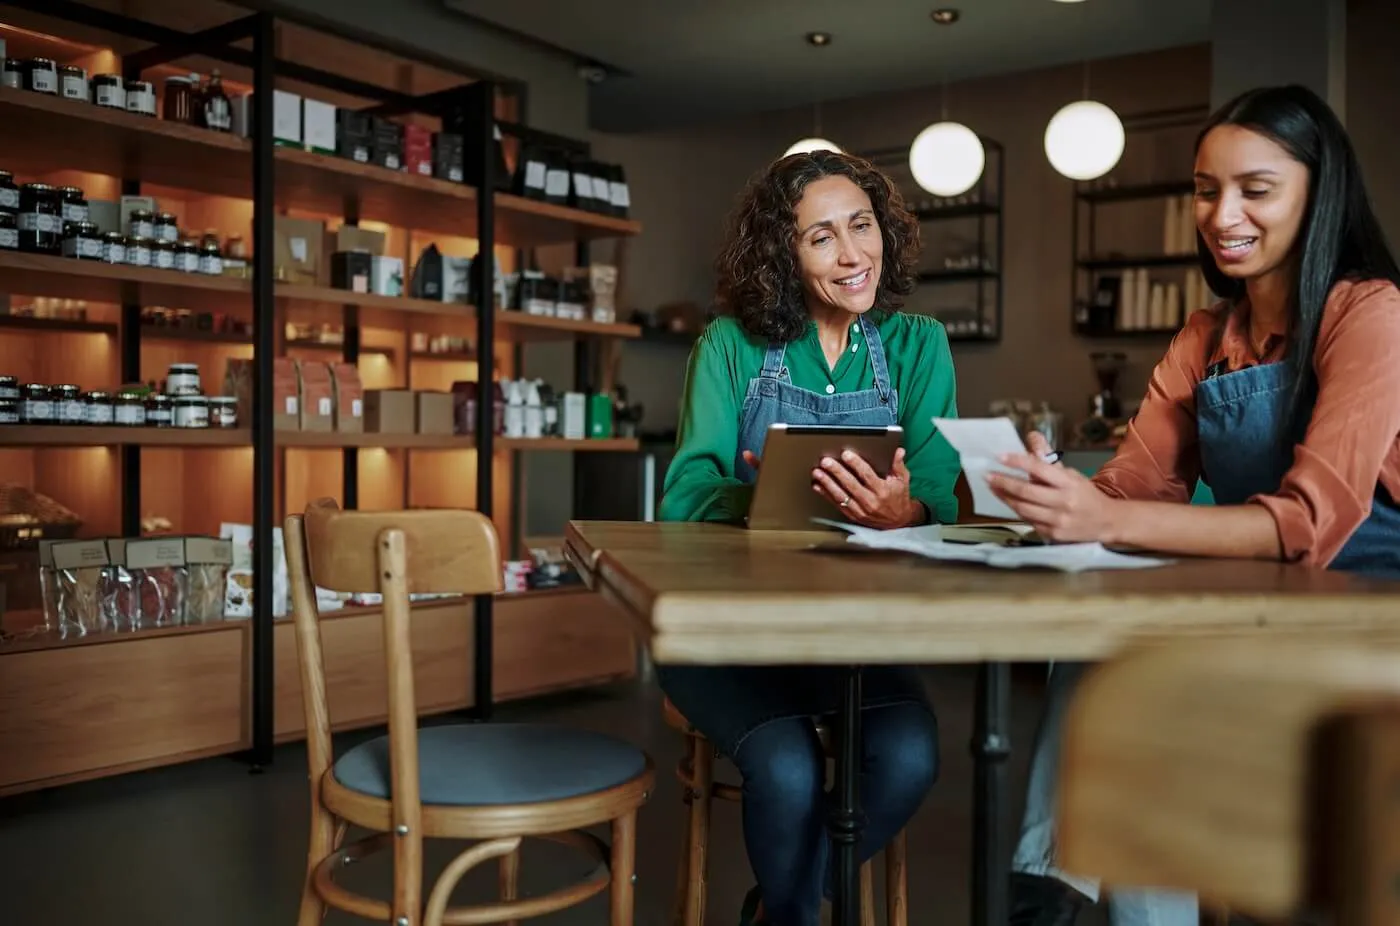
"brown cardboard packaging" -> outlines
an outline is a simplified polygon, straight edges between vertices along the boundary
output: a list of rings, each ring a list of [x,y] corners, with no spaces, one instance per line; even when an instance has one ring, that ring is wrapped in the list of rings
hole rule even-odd
[[[338,230],[327,235],[328,245],[325,253],[356,251],[363,251],[375,256],[383,256],[386,245],[386,235],[382,232],[343,224]]]
[[[413,391],[396,389],[392,390],[367,390],[364,395],[364,431],[370,433],[393,434],[411,434],[415,432],[415,404]]]
[[[334,431],[341,433],[362,433],[364,429],[364,390],[355,364],[335,363],[331,365],[332,381],[335,394],[334,399]]]
[[[300,402],[300,422],[302,431],[325,433],[333,431],[334,390],[329,364],[318,361],[299,361],[297,365]]]
[[[450,435],[454,434],[453,417],[453,399],[451,393],[445,392],[422,391],[414,393],[416,408],[417,433],[433,435]]]
[[[299,382],[295,362],[287,358],[273,358],[273,429],[281,431],[295,431],[300,429],[300,417]],[[252,359],[232,358],[227,363],[224,383],[223,394],[236,397],[238,405],[238,417],[243,426],[251,427],[254,420],[253,401],[254,367]]]
[[[324,221],[291,218],[277,215],[274,219],[274,276],[277,281],[299,285],[326,285],[328,280],[325,252],[326,227]]]

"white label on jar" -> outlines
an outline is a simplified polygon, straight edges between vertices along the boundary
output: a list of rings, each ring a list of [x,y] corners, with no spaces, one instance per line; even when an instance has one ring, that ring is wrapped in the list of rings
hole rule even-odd
[[[174,269],[175,263],[175,257],[174,252],[168,249],[161,249],[159,248],[154,250],[154,266],[160,269]]]
[[[167,393],[171,395],[197,395],[200,391],[200,376],[196,373],[178,372],[180,373],[169,373],[167,377]]]
[[[353,399],[351,404],[352,410],[352,418],[358,418],[362,417],[362,410],[363,404],[361,399]]]
[[[5,209],[11,211],[17,211],[19,206],[19,200],[20,198],[18,189],[0,188],[0,209]]]
[[[208,408],[204,405],[176,405],[174,412],[174,426],[184,428],[207,428],[209,423]]]
[[[591,178],[584,174],[580,173],[573,173],[573,179],[575,196],[582,198],[591,198],[592,183]]]
[[[29,421],[45,422],[53,420],[55,412],[53,403],[46,400],[25,400],[23,404],[24,410],[24,420]]]
[[[20,418],[18,408],[14,406],[0,406],[0,424],[19,424]]]
[[[543,189],[546,184],[547,167],[543,162],[535,161],[529,161],[526,165],[524,185],[528,189]]]
[[[138,90],[128,90],[126,97],[126,107],[129,112],[151,115],[155,115],[155,96],[153,90],[140,89]]]
[[[93,402],[86,407],[86,423],[93,425],[109,424],[113,422],[113,408],[111,404]]]
[[[101,259],[105,262],[111,264],[121,264],[125,263],[125,247],[122,243],[107,242],[103,241],[101,251]]]
[[[145,423],[146,416],[143,407],[138,404],[117,404],[114,409],[113,415],[115,423],[121,425],[140,425]]]
[[[159,240],[163,241],[178,242],[178,227],[174,224],[165,224],[155,226],[155,237]]]
[[[122,109],[126,109],[126,94],[124,88],[107,85],[100,85],[96,88],[95,97],[96,105]]]
[[[198,272],[199,268],[199,258],[197,254],[191,253],[181,253],[176,255],[176,269],[186,272],[193,273]]]
[[[83,78],[78,76],[63,76],[62,81],[62,97],[69,99],[86,101],[88,97],[87,81]]]
[[[0,229],[0,249],[9,249],[13,250],[18,248],[18,233],[17,229]]]
[[[318,401],[318,416],[330,416],[332,412],[332,399],[328,398],[320,398]]]
[[[610,201],[613,206],[624,209],[628,208],[630,205],[629,187],[624,183],[616,182],[610,182]]]
[[[138,246],[128,247],[126,256],[128,265],[140,267],[149,267],[151,264],[151,252],[148,246],[136,245]]]
[[[171,424],[172,420],[172,412],[168,406],[144,412],[144,418],[146,423],[156,425],[162,424],[167,425]]]
[[[152,238],[155,236],[153,223],[149,220],[130,221],[129,234],[134,237]]]
[[[89,218],[89,207],[86,205],[78,205],[65,202],[62,205],[62,221],[78,223],[87,222]]]
[[[562,197],[567,195],[568,189],[568,172],[563,170],[555,169],[548,171],[545,188],[546,195],[552,197]]]
[[[609,183],[606,179],[595,176],[590,179],[592,179],[592,195],[594,199],[604,202],[610,202],[610,196]]]
[[[64,257],[87,259],[94,259],[102,257],[102,242],[91,238],[71,237],[64,240],[62,246],[62,253]]]
[[[221,275],[223,267],[222,258],[216,255],[211,256],[201,255],[198,260],[198,272],[209,275]]]
[[[56,76],[52,70],[45,70],[33,69],[31,73],[31,88],[34,92],[49,93],[57,93]]]
[[[294,415],[298,414],[298,399],[294,396],[288,396],[285,401],[285,414],[290,415]]]
[[[67,424],[80,424],[85,422],[86,416],[84,403],[78,399],[65,399],[59,405],[59,417],[61,422]]]
[[[18,216],[17,222],[18,230],[55,233],[61,230],[61,222],[57,216],[41,213],[23,213]]]

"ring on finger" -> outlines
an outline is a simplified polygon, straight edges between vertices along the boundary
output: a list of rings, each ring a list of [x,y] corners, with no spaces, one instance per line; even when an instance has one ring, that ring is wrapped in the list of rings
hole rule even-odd
[[[844,500],[840,504],[840,508],[848,508],[852,500],[851,496],[847,495]]]

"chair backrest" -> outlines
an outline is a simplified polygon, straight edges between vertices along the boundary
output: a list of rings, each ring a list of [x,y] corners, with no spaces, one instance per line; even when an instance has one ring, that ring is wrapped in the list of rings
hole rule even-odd
[[[389,732],[396,817],[400,802],[418,804],[417,727],[409,621],[411,593],[489,594],[501,590],[502,580],[498,538],[490,520],[476,511],[434,509],[378,512],[342,511],[332,499],[319,499],[308,506],[304,514],[287,517],[284,527],[292,611],[295,622],[313,798],[320,780],[333,761],[323,659],[315,591],[318,586],[332,591],[383,594]]]
[[[1394,650],[1328,642],[1253,638],[1175,643],[1145,649],[1102,664],[1084,678],[1067,713],[1061,747],[1057,847],[1059,867],[1112,884],[1196,890],[1204,901],[1265,921],[1289,921],[1301,911],[1324,911],[1340,926],[1400,923],[1400,898],[1394,889],[1400,849],[1400,660]]]

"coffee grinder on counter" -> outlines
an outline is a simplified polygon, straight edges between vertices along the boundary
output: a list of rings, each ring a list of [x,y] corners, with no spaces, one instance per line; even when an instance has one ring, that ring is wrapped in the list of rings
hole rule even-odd
[[[1119,378],[1126,364],[1126,355],[1120,352],[1100,352],[1090,354],[1100,390],[1091,398],[1091,412],[1094,417],[1112,422],[1122,418],[1122,404],[1116,392]]]

